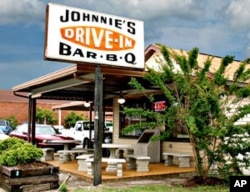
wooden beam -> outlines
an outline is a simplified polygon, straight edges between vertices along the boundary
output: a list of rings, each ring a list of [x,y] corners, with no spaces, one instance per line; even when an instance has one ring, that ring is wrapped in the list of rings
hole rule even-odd
[[[146,72],[144,71],[137,71],[133,69],[119,68],[103,66],[101,66],[101,70],[103,75],[107,74],[117,76],[123,76],[138,77],[142,77],[144,76]],[[83,64],[85,65],[78,64],[77,67],[77,72],[80,73],[93,73],[95,70],[95,65],[87,64]]]

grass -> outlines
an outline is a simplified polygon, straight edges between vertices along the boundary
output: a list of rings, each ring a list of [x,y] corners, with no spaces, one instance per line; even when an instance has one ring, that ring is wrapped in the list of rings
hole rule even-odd
[[[154,185],[151,185],[147,186],[137,186],[125,188],[121,188],[101,187],[94,187],[96,188],[91,187],[83,189],[80,189],[80,188],[73,191],[74,192],[118,192],[194,192],[192,191],[199,192],[229,192],[229,187],[227,186],[206,186],[190,187],[186,188],[179,186],[172,186]]]

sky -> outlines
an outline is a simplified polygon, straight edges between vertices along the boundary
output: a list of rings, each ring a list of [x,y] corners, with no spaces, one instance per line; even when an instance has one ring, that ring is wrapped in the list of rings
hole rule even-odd
[[[235,56],[235,59],[242,61],[250,56],[250,0],[153,0],[54,0],[0,0],[0,89],[9,90],[16,86],[36,78],[72,65],[67,63],[50,61],[44,61],[44,54],[45,12],[47,3],[55,3],[117,16],[144,21],[144,43],[145,49],[151,44],[160,43],[172,48],[185,50],[188,51],[197,46],[201,53],[223,57],[227,55]]]

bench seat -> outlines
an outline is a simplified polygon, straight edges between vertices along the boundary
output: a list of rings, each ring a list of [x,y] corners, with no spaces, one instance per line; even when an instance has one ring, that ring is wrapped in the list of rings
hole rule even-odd
[[[117,177],[122,177],[123,175],[123,163],[127,162],[126,161],[125,159],[111,158],[102,158],[102,162],[106,162],[107,164],[111,164],[116,167],[116,168],[115,172],[116,170]],[[94,165],[94,158],[90,158],[86,160],[87,164],[87,174],[92,176],[93,175]],[[108,171],[107,168],[106,171]]]
[[[162,153],[163,157],[165,160],[165,166],[173,165],[173,158],[175,155],[178,159],[179,165],[179,167],[190,167],[190,161],[191,155],[182,153],[174,152],[166,152]]]
[[[71,149],[69,150],[59,150],[56,152],[60,154],[67,153],[87,153],[86,149]]]
[[[148,167],[150,159],[150,157],[148,156],[131,155],[127,155],[127,169],[136,169],[137,172],[147,172],[149,171],[149,167]]]
[[[94,154],[84,154],[80,155],[76,157],[78,164],[78,171],[82,171],[87,172],[87,162],[86,160],[90,158],[93,158]]]
[[[68,162],[68,161],[76,159],[76,156],[79,155],[86,153],[88,152],[84,149],[72,149],[70,150],[58,150],[57,152],[59,155],[59,162],[61,163]]]
[[[54,160],[54,148],[44,148],[42,149],[43,153],[43,156],[41,160],[44,161],[49,161]]]

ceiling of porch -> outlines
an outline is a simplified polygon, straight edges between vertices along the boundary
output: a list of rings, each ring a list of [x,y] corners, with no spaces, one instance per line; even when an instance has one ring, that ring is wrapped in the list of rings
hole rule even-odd
[[[95,79],[95,73],[96,65],[87,63],[81,63],[77,64],[73,64],[69,67],[46,75],[38,78],[13,87],[12,90],[16,95],[31,95],[32,98],[43,99],[59,100],[76,101],[94,101]],[[124,98],[139,98],[143,95],[137,92],[139,91],[132,88],[128,83],[131,79],[131,77],[136,77],[138,81],[142,83],[147,88],[147,92],[158,92],[158,90],[150,86],[143,78],[145,71],[143,70],[139,70],[123,68],[113,67],[102,65],[100,65],[101,71],[102,76],[103,74],[103,93],[104,105],[112,105],[113,99],[114,97],[118,97],[122,93]],[[145,61],[155,52],[151,50],[145,52]]]

